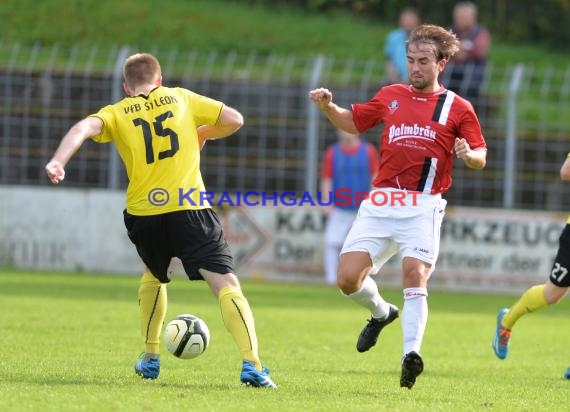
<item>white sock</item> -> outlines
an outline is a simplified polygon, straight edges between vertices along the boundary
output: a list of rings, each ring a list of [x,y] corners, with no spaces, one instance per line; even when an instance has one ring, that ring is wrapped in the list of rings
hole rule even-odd
[[[374,318],[379,319],[385,318],[388,315],[390,306],[381,296],[379,293],[378,288],[375,282],[370,276],[366,276],[359,290],[347,296],[356,303],[368,309]]]
[[[324,253],[325,253],[325,259],[324,259],[326,279],[327,284],[333,285],[336,284],[337,278],[337,274],[339,258],[340,250],[342,248],[335,245],[326,245]]]
[[[419,354],[421,345],[427,322],[428,315],[427,292],[427,288],[407,288],[403,290],[404,296],[404,303],[401,316],[401,321],[403,333],[403,350],[404,355],[412,351],[414,351]]]

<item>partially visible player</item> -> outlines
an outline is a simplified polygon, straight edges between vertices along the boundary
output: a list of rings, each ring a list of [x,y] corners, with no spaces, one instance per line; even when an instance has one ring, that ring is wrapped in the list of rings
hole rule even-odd
[[[536,285],[527,289],[510,308],[503,308],[498,313],[495,333],[493,339],[492,346],[496,355],[500,359],[504,359],[508,356],[512,329],[520,318],[525,315],[555,304],[561,301],[568,292],[570,285],[570,245],[570,216],[559,238],[559,247],[549,277],[544,284]],[[570,152],[560,170],[560,178],[565,181],[570,181]],[[564,374],[565,379],[570,379],[570,368]]]
[[[354,199],[356,193],[361,192],[367,193],[370,189],[372,180],[378,168],[378,151],[373,145],[363,140],[357,135],[337,129],[338,141],[326,148],[321,171],[321,193],[325,204],[331,202],[330,206],[326,208],[327,218],[325,233],[324,263],[326,282],[331,285],[336,284],[339,254],[346,237],[358,212],[358,205]],[[343,194],[353,199],[349,201],[341,198]],[[332,194],[332,199],[328,199],[329,194]]]
[[[371,100],[363,104],[353,104],[350,111],[333,103],[333,95],[328,89],[320,88],[310,91],[309,96],[335,126],[350,133],[360,133],[383,124],[380,146],[380,166],[369,198],[362,202],[356,219],[348,235],[341,252],[338,276],[338,284],[342,293],[357,304],[371,312],[371,318],[359,336],[356,347],[359,352],[365,352],[375,345],[381,330],[399,316],[399,309],[383,299],[374,280],[370,276],[392,256],[400,251],[402,261],[404,307],[402,313],[403,349],[400,382],[401,387],[411,388],[424,367],[420,349],[428,317],[427,296],[428,280],[434,269],[439,250],[440,229],[446,205],[442,196],[451,186],[451,172],[454,162],[454,155],[463,160],[467,168],[482,169],[486,163],[486,146],[477,117],[470,103],[438,83],[438,77],[460,46],[455,35],[441,27],[432,25],[421,25],[411,32],[407,46],[407,58],[410,85],[396,84],[381,88]],[[391,203],[381,206],[373,202],[377,192],[386,193],[406,199],[404,203]]]
[[[157,379],[160,371],[160,337],[167,306],[166,284],[170,281],[168,269],[172,257],[179,257],[190,280],[205,280],[218,299],[224,323],[237,345],[243,360],[240,381],[251,386],[276,388],[260,361],[253,315],[234,272],[232,254],[224,236],[219,219],[210,206],[200,201],[200,193],[205,191],[200,169],[200,150],[206,140],[229,136],[243,126],[243,117],[239,112],[217,101],[182,88],[163,87],[160,64],[154,56],[144,53],[128,56],[123,67],[125,98],[114,104],[103,107],[96,113],[80,121],[67,132],[50,162],[44,167],[50,179],[55,185],[65,178],[64,168],[72,156],[88,138],[101,144],[113,141],[125,165],[129,180],[124,221],[130,238],[148,269],[142,276],[138,292],[141,328],[145,341],[145,353],[135,365],[135,372],[144,378]]]

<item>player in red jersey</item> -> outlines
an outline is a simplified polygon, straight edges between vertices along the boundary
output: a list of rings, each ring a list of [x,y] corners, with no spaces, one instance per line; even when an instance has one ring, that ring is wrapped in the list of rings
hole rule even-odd
[[[309,97],[335,126],[350,133],[361,133],[380,124],[384,125],[380,143],[380,164],[369,199],[362,201],[357,219],[348,235],[341,252],[337,283],[343,294],[371,312],[371,318],[359,336],[357,346],[359,352],[366,351],[376,344],[380,331],[399,316],[398,308],[382,299],[375,281],[371,278],[390,257],[399,252],[402,260],[404,302],[402,312],[403,350],[400,385],[411,389],[424,367],[420,349],[427,321],[427,281],[434,269],[439,250],[440,229],[446,203],[442,196],[451,186],[451,171],[455,156],[463,160],[468,167],[481,170],[486,164],[486,146],[477,117],[470,103],[438,83],[438,77],[460,46],[455,35],[441,27],[432,25],[421,25],[410,34],[407,46],[408,69],[410,85],[392,85],[384,87],[366,104],[353,104],[351,110],[340,107],[332,102],[332,94],[328,89],[318,88],[309,92]],[[380,206],[372,201],[375,191],[416,192],[417,202],[411,202],[412,196],[404,197],[404,202]]]

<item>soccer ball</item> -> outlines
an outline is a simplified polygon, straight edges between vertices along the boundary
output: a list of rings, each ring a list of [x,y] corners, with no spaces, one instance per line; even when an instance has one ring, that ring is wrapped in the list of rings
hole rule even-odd
[[[192,359],[202,354],[206,349],[210,341],[210,333],[207,325],[202,319],[190,314],[183,314],[177,316],[167,324],[164,333],[164,338],[169,352],[175,356],[182,359]]]

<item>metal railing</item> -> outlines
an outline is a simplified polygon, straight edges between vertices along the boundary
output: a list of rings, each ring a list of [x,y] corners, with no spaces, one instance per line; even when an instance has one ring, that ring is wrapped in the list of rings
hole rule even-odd
[[[181,86],[222,101],[243,113],[246,125],[231,138],[209,143],[202,153],[202,170],[207,188],[212,191],[283,190],[297,191],[316,190],[324,148],[337,139],[334,130],[324,116],[316,111],[306,96],[310,88],[321,85],[332,89],[337,103],[345,107],[354,102],[364,102],[374,95],[381,85],[384,74],[384,63],[380,55],[366,61],[318,56],[308,59],[290,55],[262,55],[253,51],[248,54],[172,50],[149,50],[162,61],[164,84],[170,86]],[[447,195],[451,205],[557,210],[566,210],[570,199],[570,190],[564,190],[558,176],[559,167],[570,148],[570,67],[537,67],[529,62],[507,67],[488,65],[480,92],[473,104],[477,108],[489,149],[487,168],[482,171],[469,170],[458,160],[454,173],[454,185]],[[75,121],[122,97],[119,68],[129,48],[119,47],[104,50],[97,47],[64,49],[57,47],[7,45],[0,42],[0,171],[0,184],[47,185],[43,167],[57,146],[63,134]],[[121,188],[126,186],[126,176],[112,149],[88,141],[67,167],[66,185],[78,187]],[[363,137],[377,145],[380,128],[365,133]],[[447,80],[445,72],[440,80],[445,84]]]

